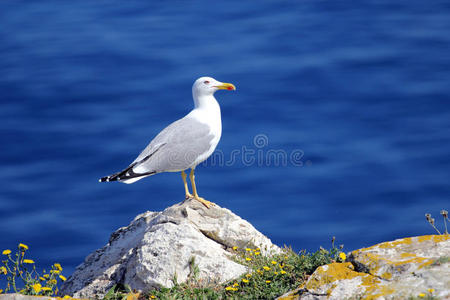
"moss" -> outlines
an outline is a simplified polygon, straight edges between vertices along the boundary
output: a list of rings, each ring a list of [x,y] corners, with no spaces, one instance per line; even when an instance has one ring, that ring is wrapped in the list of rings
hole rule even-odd
[[[450,262],[450,257],[446,256],[443,256],[439,258],[435,260],[434,260],[430,266],[438,266],[443,264],[448,263]]]

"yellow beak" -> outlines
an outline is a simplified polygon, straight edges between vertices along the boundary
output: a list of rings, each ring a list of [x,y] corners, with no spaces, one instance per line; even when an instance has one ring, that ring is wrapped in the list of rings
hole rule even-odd
[[[229,83],[222,83],[221,85],[215,86],[215,87],[219,89],[232,90],[236,90],[236,88],[233,84]]]

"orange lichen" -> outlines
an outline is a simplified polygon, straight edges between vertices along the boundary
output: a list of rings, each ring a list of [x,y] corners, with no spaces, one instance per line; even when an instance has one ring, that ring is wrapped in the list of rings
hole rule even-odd
[[[364,282],[363,280],[363,284],[366,288],[366,293],[362,299],[369,300],[378,299],[379,297],[386,296],[392,294],[395,290],[387,286],[376,283],[368,282]]]
[[[352,251],[350,259],[358,262],[364,265],[368,268],[368,273],[360,273],[355,271],[352,263],[334,263],[324,266],[318,268],[305,284],[300,287],[316,292],[325,293],[332,296],[347,280],[353,280],[353,284],[357,284],[361,294],[357,295],[363,299],[376,299],[394,294],[396,291],[390,286],[396,286],[392,284],[393,277],[406,272],[411,272],[432,265],[435,260],[431,258],[421,256],[419,249],[433,245],[433,243],[438,243],[450,240],[450,235],[428,235],[418,237],[406,238],[390,242],[381,243],[367,248]],[[422,242],[427,242],[427,245],[418,245]]]
[[[445,234],[441,235],[435,235],[433,236],[433,240],[436,244],[437,243],[449,240],[450,239],[450,235],[448,234]]]
[[[418,242],[430,241],[431,240],[436,243],[437,243],[449,240],[450,239],[450,235],[446,234],[447,235],[430,235],[420,236],[416,239],[418,239]]]
[[[386,242],[379,244],[378,244],[373,247],[383,248],[381,249],[389,248],[393,248],[399,246],[397,245],[402,245],[406,244],[407,245],[412,244],[412,238],[406,238],[402,239],[390,242]]]
[[[351,266],[351,263],[332,263],[325,266],[319,267],[308,281],[305,286],[306,288],[311,289],[316,289],[322,286],[327,284],[332,283],[338,280],[351,279],[361,275],[361,273],[356,272],[352,270],[349,266]]]
[[[304,287],[310,290],[316,290],[322,288],[327,288],[326,294],[331,295],[333,291],[338,285],[336,282],[342,280],[350,280],[357,277],[361,278],[361,285],[363,294],[362,299],[375,299],[382,296],[388,295],[394,292],[394,290],[381,284],[383,282],[378,278],[369,274],[357,272],[353,270],[351,264],[347,263],[333,263],[322,267],[319,267]],[[389,278],[392,276],[389,272],[384,275]]]
[[[397,240],[389,242],[385,242],[377,244],[374,245],[366,248],[362,248],[351,252],[354,256],[358,253],[369,251],[378,248],[384,249],[397,247],[399,245],[410,245],[417,239],[418,242],[422,242],[431,240],[437,243],[449,240],[450,239],[450,235],[446,234],[448,235],[428,235],[416,237],[410,237]]]
[[[281,300],[291,300],[298,299],[297,290],[295,290],[290,292],[286,295],[284,295],[276,299]]]
[[[385,279],[390,280],[392,277],[392,273],[388,272],[383,273],[381,276],[384,280]]]
[[[393,248],[399,245],[409,245],[413,242],[411,237],[407,237],[409,238],[405,238],[397,240],[390,242],[385,242],[377,244],[374,245],[366,248],[363,248],[356,250],[353,251],[352,254],[369,251],[378,248],[384,249],[389,248]]]
[[[418,242],[422,242],[431,240],[432,235],[426,235],[424,236],[420,236],[417,238]]]
[[[393,263],[394,266],[398,266],[406,264],[415,263],[420,263],[425,261],[429,259],[422,257],[415,257],[408,260],[400,261],[398,261]]]
[[[432,259],[428,259],[428,260],[419,266],[418,269],[422,269],[421,268],[429,266],[434,263],[434,260]]]
[[[399,255],[403,258],[410,257],[414,257],[417,255],[410,253],[408,253],[404,252],[406,253],[401,253],[401,255]]]
[[[377,274],[382,277],[386,279],[390,279],[393,275],[384,273],[383,274],[379,274],[380,269],[382,268],[385,270],[386,266],[389,269],[398,267],[409,264],[420,264],[419,268],[423,267],[428,266],[433,263],[433,260],[423,257],[417,256],[416,254],[412,253],[405,252],[400,254],[400,257],[394,258],[389,259],[381,255],[369,252],[363,252],[357,253],[362,250],[356,250],[353,254],[357,259],[357,260],[365,265],[369,268],[371,274]],[[431,236],[427,239],[432,240]],[[405,242],[409,244],[409,241]],[[404,239],[409,240],[410,238]],[[392,243],[389,244],[392,246]]]

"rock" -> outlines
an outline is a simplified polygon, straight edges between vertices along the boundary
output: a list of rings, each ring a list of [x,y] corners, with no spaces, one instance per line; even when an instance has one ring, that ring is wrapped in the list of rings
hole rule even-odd
[[[31,296],[13,293],[9,294],[1,294],[0,296],[0,300],[42,300],[55,300],[56,298],[44,296],[38,296],[40,297],[35,296]]]
[[[41,296],[35,296],[25,295],[14,293],[10,293],[6,294],[0,294],[0,300],[60,300],[63,298],[59,297]],[[76,300],[89,300],[87,299],[79,299],[71,298],[69,299]]]
[[[411,296],[417,296],[422,293],[426,295],[430,294],[442,298],[450,297],[450,235],[430,235],[417,237],[400,239],[375,245],[371,247],[357,250],[350,253],[345,263],[334,263],[319,267],[301,287],[282,296],[277,299],[370,299],[406,299]]]
[[[269,239],[259,232],[249,223],[233,213],[229,210],[216,205],[208,209],[196,200],[187,200],[179,204],[174,205],[161,212],[147,212],[137,216],[128,226],[120,228],[112,234],[107,245],[89,255],[64,284],[61,289],[62,293],[79,297],[101,297],[113,286],[118,283],[125,284],[138,291],[144,291],[162,286],[167,287],[173,287],[175,275],[178,283],[185,282],[192,272],[190,265],[191,260],[195,259],[199,271],[198,278],[206,283],[221,283],[239,276],[246,271],[246,268],[230,259],[233,245],[240,248],[247,247],[259,247],[263,253],[280,250],[277,246],[273,245]]]

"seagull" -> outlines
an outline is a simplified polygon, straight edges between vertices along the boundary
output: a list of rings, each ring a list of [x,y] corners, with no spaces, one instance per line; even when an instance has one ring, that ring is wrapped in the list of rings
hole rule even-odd
[[[172,123],[160,132],[128,167],[117,173],[101,178],[99,182],[117,181],[130,184],[149,176],[164,172],[180,172],[184,185],[186,199],[193,198],[200,202],[208,208],[214,204],[199,196],[197,192],[194,173],[196,166],[208,158],[214,151],[221,137],[222,128],[220,107],[213,94],[219,90],[237,90],[233,84],[220,82],[210,77],[201,77],[194,82],[192,89],[194,108],[184,117]],[[186,179],[187,175],[184,170],[191,169],[189,177],[191,182],[193,195],[190,193]]]

